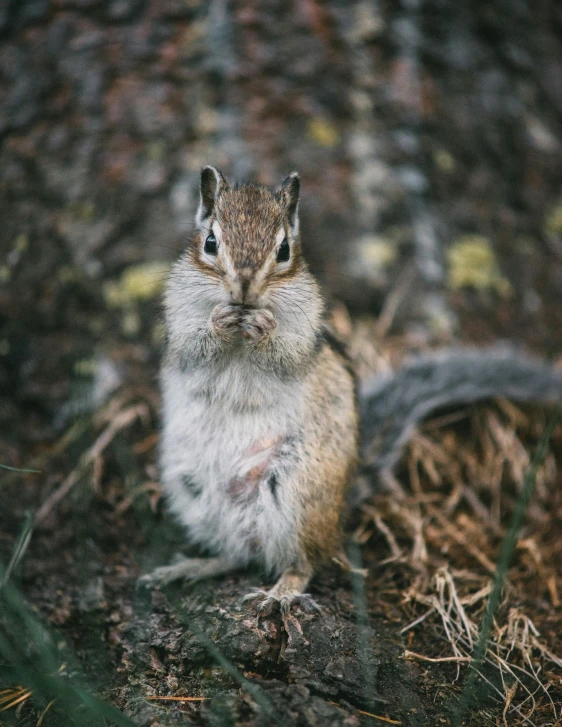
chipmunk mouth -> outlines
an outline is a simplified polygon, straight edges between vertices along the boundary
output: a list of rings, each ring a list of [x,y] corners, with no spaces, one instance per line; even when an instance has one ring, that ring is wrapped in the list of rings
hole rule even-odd
[[[238,302],[231,299],[231,305],[238,309],[242,312],[246,310],[252,310],[262,308],[256,303],[242,302]]]

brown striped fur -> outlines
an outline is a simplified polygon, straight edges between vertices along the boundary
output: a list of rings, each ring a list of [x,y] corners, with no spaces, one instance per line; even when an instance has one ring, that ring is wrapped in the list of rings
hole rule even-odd
[[[313,606],[302,593],[318,565],[342,552],[342,516],[345,494],[358,459],[358,412],[353,373],[343,351],[327,332],[321,293],[302,256],[298,216],[299,182],[297,173],[290,174],[276,191],[252,185],[230,185],[219,171],[209,166],[202,171],[200,204],[196,218],[198,229],[185,256],[173,267],[165,302],[169,339],[163,382],[172,381],[164,395],[163,483],[174,508],[195,541],[218,553],[213,565],[205,564],[204,575],[224,571],[225,559],[235,566],[257,559],[282,576],[270,592],[258,594],[262,614],[278,605],[286,611],[295,600]],[[199,577],[200,562],[160,569],[162,578]],[[182,476],[197,485],[186,492],[183,478],[177,478],[178,462]],[[210,432],[199,442],[200,432],[212,421]],[[206,472],[214,468],[219,474],[205,481]],[[279,254],[289,246],[289,260]],[[166,475],[169,460],[172,474]]]

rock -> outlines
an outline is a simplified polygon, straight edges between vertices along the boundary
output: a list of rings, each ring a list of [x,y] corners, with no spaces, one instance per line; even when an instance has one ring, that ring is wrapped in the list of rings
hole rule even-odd
[[[96,576],[89,580],[83,588],[80,595],[78,607],[83,612],[88,613],[103,608],[105,604],[103,599],[105,599],[103,578],[100,576]]]

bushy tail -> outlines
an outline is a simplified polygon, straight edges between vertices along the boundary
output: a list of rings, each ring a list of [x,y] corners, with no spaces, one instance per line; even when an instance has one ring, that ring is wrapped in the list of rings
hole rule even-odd
[[[436,355],[420,356],[413,359],[392,375],[373,379],[361,391],[363,447],[363,459],[368,470],[375,475],[391,470],[399,458],[402,448],[411,436],[415,428],[425,417],[438,408],[468,403],[495,397],[504,397],[520,401],[548,402],[558,400],[562,395],[562,373],[540,361],[505,349],[478,350],[468,349],[456,349]]]

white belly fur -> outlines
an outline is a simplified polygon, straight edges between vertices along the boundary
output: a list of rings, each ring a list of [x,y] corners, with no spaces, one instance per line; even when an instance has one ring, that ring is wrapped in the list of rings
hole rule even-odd
[[[164,369],[162,377],[163,401],[163,429],[161,443],[162,482],[172,510],[187,529],[191,541],[242,566],[253,559],[261,560],[269,570],[280,571],[290,565],[296,554],[295,511],[295,484],[293,476],[286,477],[274,494],[267,481],[267,465],[275,457],[276,444],[297,433],[303,402],[302,392],[295,382],[281,383],[255,371],[249,377],[247,367],[238,369],[235,363],[222,372],[202,372],[184,374],[176,370]],[[265,470],[248,497],[233,497],[232,484],[243,480],[260,469]],[[192,486],[186,486],[185,477],[190,479]],[[252,408],[245,407],[249,400]]]

